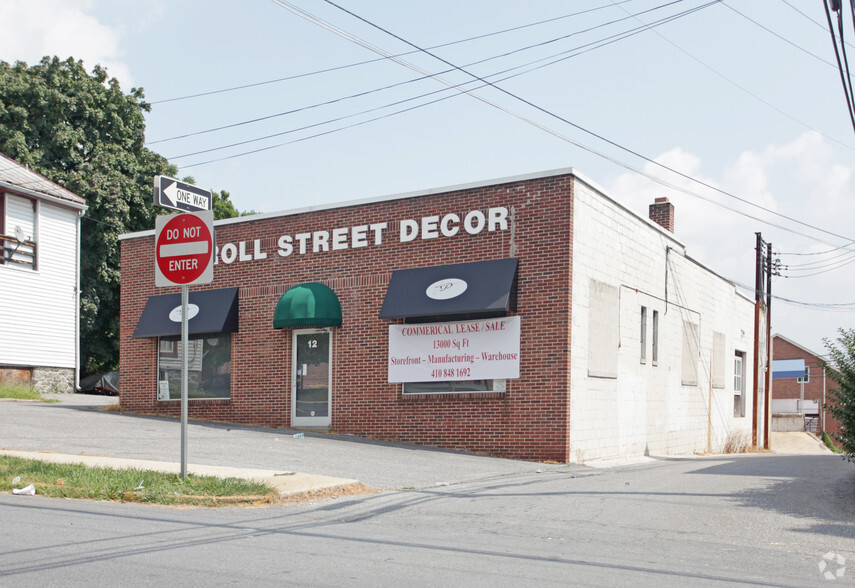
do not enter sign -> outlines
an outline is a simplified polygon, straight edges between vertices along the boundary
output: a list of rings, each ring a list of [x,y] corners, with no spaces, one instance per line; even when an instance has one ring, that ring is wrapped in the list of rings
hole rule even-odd
[[[163,286],[205,284],[213,282],[213,256],[214,246],[213,211],[202,211],[198,212],[156,217],[155,258],[155,284],[159,287]]]

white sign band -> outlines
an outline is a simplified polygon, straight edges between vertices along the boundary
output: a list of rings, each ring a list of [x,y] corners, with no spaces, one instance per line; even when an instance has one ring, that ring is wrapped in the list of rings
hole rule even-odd
[[[189,242],[173,244],[165,244],[160,246],[160,258],[169,257],[204,254],[208,253],[209,249],[209,243],[206,241],[197,241],[195,242]]]
[[[512,379],[519,377],[520,346],[520,316],[445,323],[389,325],[389,354],[388,379],[389,383],[414,382]]]

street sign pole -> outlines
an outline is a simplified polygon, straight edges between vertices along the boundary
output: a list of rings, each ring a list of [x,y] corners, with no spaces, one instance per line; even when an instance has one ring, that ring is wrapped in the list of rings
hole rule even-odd
[[[188,285],[207,284],[213,282],[213,259],[215,248],[212,210],[205,210],[197,212],[157,217],[155,236],[155,283],[156,287],[181,286],[181,341],[182,355],[181,382],[181,420],[180,475],[182,479],[187,477],[188,432],[189,360],[189,296]]]
[[[183,352],[181,389],[181,456],[180,477],[183,479],[187,477],[188,433],[188,361],[189,357],[188,348],[188,302],[189,296],[187,284],[181,286],[182,321],[181,322],[181,344]]]

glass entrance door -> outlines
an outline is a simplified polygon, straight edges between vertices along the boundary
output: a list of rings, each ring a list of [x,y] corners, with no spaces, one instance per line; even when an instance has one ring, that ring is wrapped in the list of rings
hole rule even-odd
[[[291,420],[292,426],[301,427],[325,427],[331,425],[331,332],[327,330],[297,330],[293,332]]]

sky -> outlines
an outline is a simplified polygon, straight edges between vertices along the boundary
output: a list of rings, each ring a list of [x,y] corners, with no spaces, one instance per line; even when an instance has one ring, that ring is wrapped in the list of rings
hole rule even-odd
[[[575,168],[641,217],[655,197],[667,196],[676,208],[676,235],[694,258],[728,279],[753,289],[755,232],[771,243],[783,270],[773,281],[772,330],[819,354],[840,328],[855,327],[855,253],[843,247],[854,241],[855,141],[821,1],[757,0],[750,2],[695,0],[530,0],[412,0],[243,0],[153,0],[143,3],[126,0],[6,0],[0,3],[0,60],[34,64],[47,54],[83,60],[88,70],[100,63],[127,91],[138,86],[151,106],[146,131],[147,146],[179,167],[179,179],[191,175],[202,188],[228,191],[237,209],[270,212],[437,188],[569,167]]]

